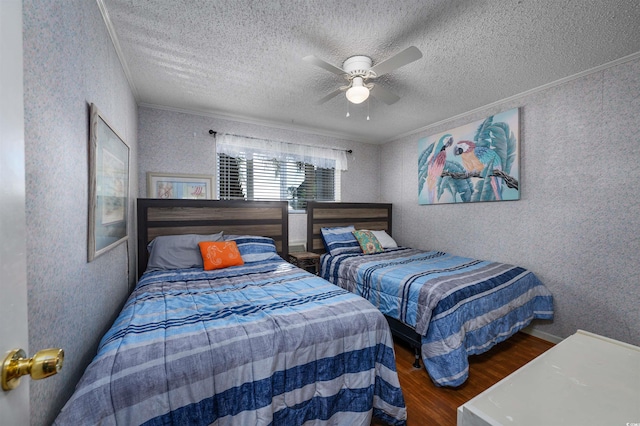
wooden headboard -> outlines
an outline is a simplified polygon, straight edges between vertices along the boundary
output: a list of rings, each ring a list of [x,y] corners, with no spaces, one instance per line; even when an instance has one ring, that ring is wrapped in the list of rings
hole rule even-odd
[[[145,272],[148,259],[147,245],[154,237],[165,235],[198,234],[211,234],[223,231],[227,235],[254,235],[274,238],[278,252],[284,259],[288,259],[288,203],[284,201],[202,200],[160,199],[137,199],[138,262],[138,278]]]
[[[308,202],[307,207],[307,250],[311,252],[320,253],[324,253],[325,249],[322,240],[320,228],[325,227],[331,227],[353,225],[357,229],[385,230],[390,235],[392,235],[392,205],[385,203],[348,203],[326,202]]]

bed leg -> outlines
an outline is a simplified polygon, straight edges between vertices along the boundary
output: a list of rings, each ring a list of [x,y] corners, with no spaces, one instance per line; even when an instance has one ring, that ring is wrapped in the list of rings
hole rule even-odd
[[[420,351],[418,347],[414,347],[415,360],[413,364],[414,369],[415,368],[419,368],[421,367],[420,362]]]

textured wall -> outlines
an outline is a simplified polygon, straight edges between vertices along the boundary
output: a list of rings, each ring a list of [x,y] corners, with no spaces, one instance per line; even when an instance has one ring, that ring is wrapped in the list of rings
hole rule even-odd
[[[145,107],[140,107],[139,112],[139,173],[138,180],[141,196],[146,198],[146,172],[201,174],[215,175],[215,141],[208,133],[209,129],[220,132],[308,145],[314,145],[354,150],[353,154],[349,156],[348,170],[342,174],[341,189],[342,201],[361,202],[377,200],[379,193],[379,146],[287,130],[209,117]],[[296,214],[290,216],[290,240],[295,241],[306,240],[306,215]]]
[[[640,187],[640,162],[635,155],[640,135],[640,62],[635,60],[468,115],[384,145],[381,152],[382,200],[394,203],[394,235],[402,244],[428,249],[439,249],[467,256],[519,264],[533,270],[555,295],[556,317],[552,324],[537,324],[536,330],[563,338],[581,328],[640,346],[640,269],[638,265],[640,217],[640,204],[637,192]],[[514,107],[521,107],[521,201],[419,206],[417,194],[417,142],[419,138],[444,131]]]
[[[136,154],[137,122],[136,105],[95,1],[76,0],[38,1],[25,0],[23,5],[24,15],[24,63],[26,186],[29,336],[30,353],[49,347],[62,347],[66,354],[64,369],[54,377],[30,383],[32,425],[50,424],[72,392],[81,374],[94,355],[98,341],[112,321],[128,294],[129,286],[135,279],[135,226],[129,228],[129,240],[87,264],[89,104],[95,103],[110,123],[130,147],[131,180],[130,193],[133,200],[137,195],[137,158]],[[129,218],[131,225],[135,216],[131,208]]]

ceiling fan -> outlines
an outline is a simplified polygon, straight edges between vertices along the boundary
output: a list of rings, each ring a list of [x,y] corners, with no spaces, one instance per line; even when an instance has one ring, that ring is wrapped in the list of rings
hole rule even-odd
[[[318,101],[320,105],[346,90],[346,96],[349,101],[356,104],[362,103],[371,95],[389,105],[398,101],[401,97],[377,84],[370,81],[421,58],[423,53],[416,47],[412,46],[386,60],[374,65],[371,58],[367,56],[359,55],[350,57],[344,61],[341,69],[313,55],[305,56],[303,60],[338,75],[343,76],[348,81],[348,85],[342,86]]]

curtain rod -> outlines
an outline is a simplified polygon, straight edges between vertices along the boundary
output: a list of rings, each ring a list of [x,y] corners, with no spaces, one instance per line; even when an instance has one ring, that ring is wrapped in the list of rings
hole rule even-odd
[[[343,151],[347,153],[348,154],[352,154],[354,150],[348,149],[341,149],[329,147],[319,147],[338,151]],[[247,138],[247,139],[264,140],[259,138],[233,134],[227,133],[233,136]],[[209,133],[209,134],[216,138],[217,132],[211,129],[210,128]],[[299,145],[306,146],[314,148],[319,148],[316,146],[309,145],[303,144],[296,144]]]

